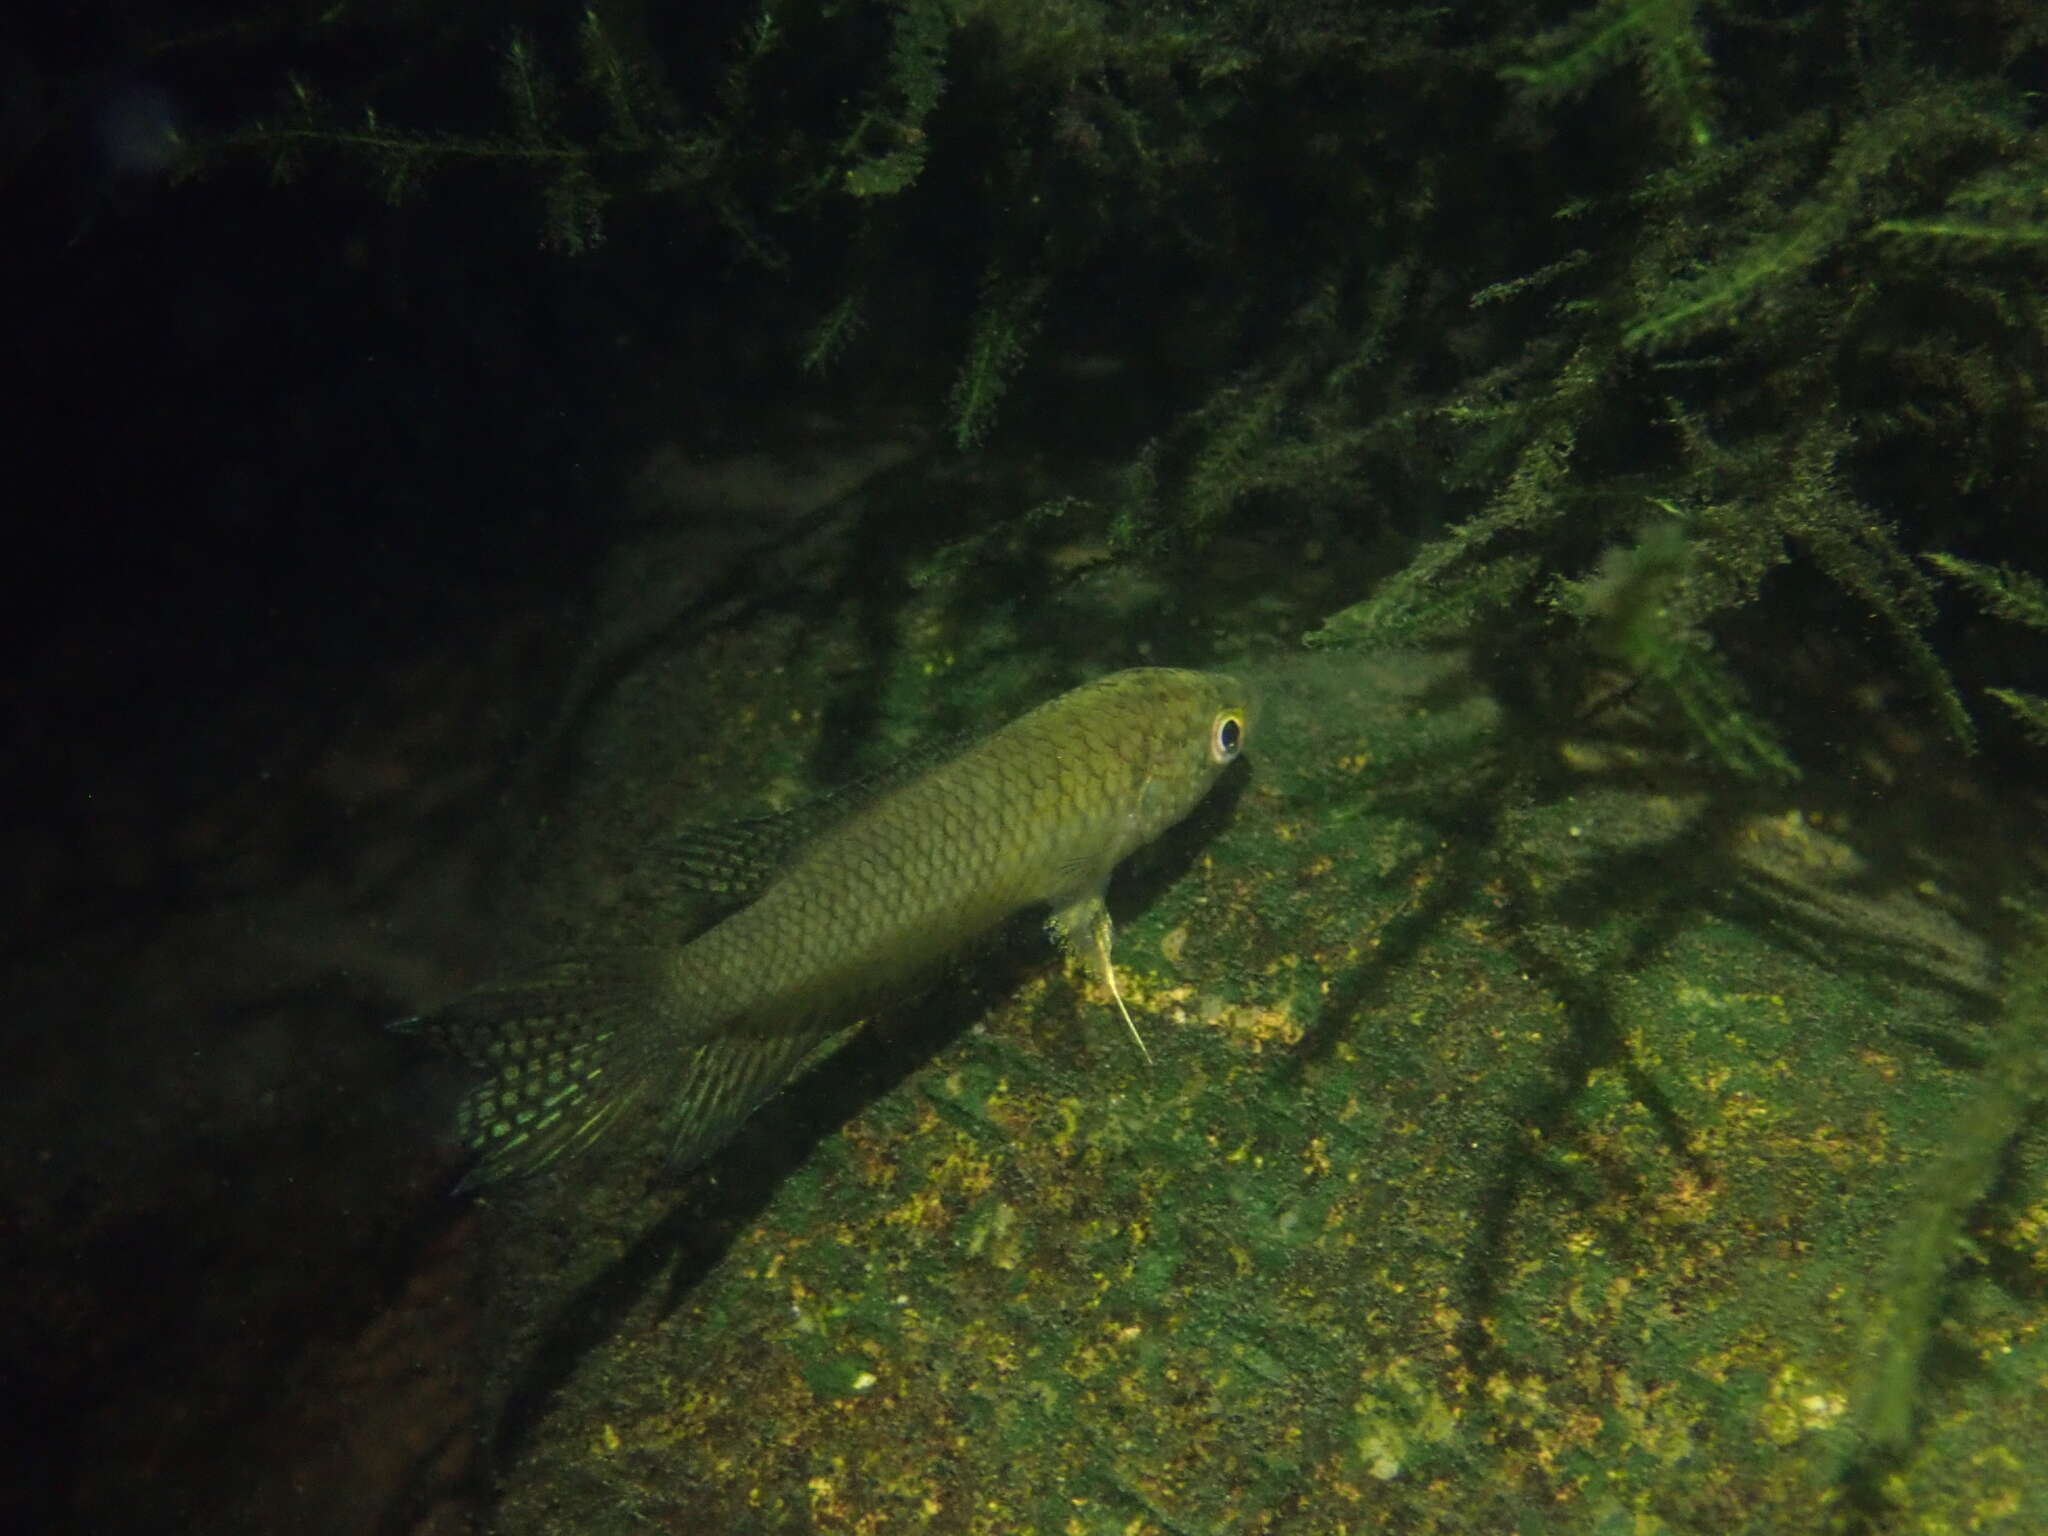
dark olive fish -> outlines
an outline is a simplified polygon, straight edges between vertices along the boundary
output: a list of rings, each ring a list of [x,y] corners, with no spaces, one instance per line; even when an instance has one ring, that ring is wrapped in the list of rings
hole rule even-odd
[[[471,1184],[534,1171],[600,1138],[630,1107],[649,1102],[663,1113],[681,1166],[714,1152],[749,1114],[866,1011],[905,992],[947,955],[1034,904],[1050,907],[1055,932],[1092,956],[1115,994],[1104,887],[1118,862],[1186,816],[1246,745],[1253,701],[1242,683],[1219,674],[1150,667],[1111,674],[1047,702],[852,812],[796,849],[741,910],[687,943],[559,964],[401,1025],[432,1036],[491,1074],[462,1103],[458,1129],[478,1158]]]

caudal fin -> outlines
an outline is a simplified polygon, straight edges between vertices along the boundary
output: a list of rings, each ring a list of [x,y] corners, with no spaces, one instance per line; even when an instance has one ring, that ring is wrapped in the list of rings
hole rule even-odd
[[[537,1172],[598,1140],[654,1087],[659,996],[646,966],[568,960],[508,984],[484,988],[433,1013],[400,1021],[393,1028],[423,1035],[490,1073],[462,1101],[456,1114],[459,1136],[478,1158],[461,1185],[466,1188]]]

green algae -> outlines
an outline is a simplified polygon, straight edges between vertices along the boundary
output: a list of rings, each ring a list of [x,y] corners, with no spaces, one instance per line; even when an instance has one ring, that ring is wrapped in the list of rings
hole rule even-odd
[[[1912,1380],[1912,1432],[1881,1465],[1863,1458],[1873,1317],[1886,1313],[1914,1187],[1972,1110],[1995,982],[1990,948],[1926,880],[1895,879],[1896,851],[1817,783],[1735,790],[1652,744],[1578,734],[1521,741],[1462,660],[1325,656],[1264,664],[1272,706],[1246,779],[1113,894],[1126,994],[1155,1047],[1148,1070],[1090,978],[1026,942],[887,1033],[862,1091],[780,1134],[799,1138],[786,1170],[733,1204],[739,1163],[683,1188],[644,1185],[644,1167],[506,1219],[515,1254],[532,1219],[582,1224],[572,1252],[513,1283],[511,1356],[547,1351],[562,1332],[560,1295],[616,1294],[543,1389],[520,1376],[499,1521],[506,1531],[597,1529],[594,1510],[630,1508],[656,1529],[1112,1532],[1925,1529],[2025,1529],[2048,1513],[2048,1489],[2021,1448],[2048,1431],[2040,1292],[2048,1261],[2037,1135],[2003,1142],[2006,1197],[1970,1207],[1970,1237],[1986,1255],[1947,1273]],[[911,699],[937,686],[1021,687],[1015,660],[947,665],[909,646],[875,697]],[[671,1284],[622,1285],[620,1258],[665,1231]],[[736,756],[796,725],[778,702],[728,743]]]

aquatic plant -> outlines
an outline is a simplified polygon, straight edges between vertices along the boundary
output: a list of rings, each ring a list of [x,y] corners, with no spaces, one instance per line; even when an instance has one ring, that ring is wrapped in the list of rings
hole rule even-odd
[[[1740,696],[1741,660],[1715,643],[1726,615],[1816,572],[1893,656],[1954,742],[1976,739],[1955,678],[1930,639],[1940,588],[1914,551],[1942,544],[1943,507],[1990,529],[2009,526],[2035,477],[2048,339],[2048,166],[2021,68],[2041,47],[2039,22],[2013,7],[1973,5],[1970,27],[1932,28],[1882,0],[1767,19],[1686,0],[1440,9],[1253,0],[1197,7],[919,0],[860,6],[781,1],[706,10],[669,31],[626,3],[587,7],[570,24],[497,38],[499,108],[493,126],[401,128],[398,109],[334,106],[300,74],[281,113],[194,146],[195,167],[260,155],[283,177],[323,160],[364,174],[393,198],[488,167],[539,188],[543,239],[567,253],[588,250],[629,209],[679,209],[746,262],[782,273],[807,323],[791,362],[858,372],[906,312],[940,305],[956,358],[943,403],[957,445],[984,442],[1034,361],[1109,323],[1111,345],[1180,349],[1155,378],[1149,441],[1093,496],[1062,501],[1064,535],[1091,521],[1119,559],[1156,563],[1248,521],[1340,530],[1381,550],[1407,542],[1398,568],[1314,630],[1315,643],[1394,644],[1478,634],[1545,667],[1601,655],[1601,620],[1580,601],[1611,552],[1636,546],[1646,504],[1683,508],[1689,554],[1668,595],[1684,675],[1644,673],[1713,756],[1745,771],[1790,769]],[[409,115],[449,111],[457,95],[422,78]]]
[[[1897,1232],[1891,1269],[1870,1327],[1870,1367],[1860,1395],[1857,1423],[1860,1438],[1844,1472],[1852,1490],[1868,1503],[1883,1503],[1882,1480],[1910,1451],[1925,1406],[1924,1387],[1930,1349],[1958,1270],[1986,1268],[1988,1257],[1971,1235],[1978,1223],[2008,1224],[1986,1211],[2020,1141],[2048,1093],[2048,918],[2033,911],[2024,918],[2032,930],[2008,959],[2002,1006],[1980,1068],[1976,1088],[1957,1109],[1940,1151],[1920,1173]]]
[[[2048,631],[2048,583],[2024,570],[1978,563],[1944,552],[1932,552],[1925,557],[1931,565],[1970,589],[1995,617],[2038,631]],[[2048,696],[2003,686],[1991,686],[1985,692],[2011,710],[2038,745],[2048,745]]]

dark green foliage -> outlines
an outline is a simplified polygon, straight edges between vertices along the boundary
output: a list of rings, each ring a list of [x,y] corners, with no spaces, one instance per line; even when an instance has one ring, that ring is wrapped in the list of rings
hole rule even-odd
[[[1752,96],[1742,133],[1722,141],[1706,127],[1711,88],[1694,5],[1660,3],[1598,5],[1502,69],[1532,103],[1586,90],[1615,59],[1636,56],[1671,132],[1668,156],[1643,158],[1632,181],[1563,205],[1558,224],[1573,242],[1527,276],[1486,285],[1472,302],[1512,306],[1532,319],[1519,352],[1430,403],[1401,400],[1392,419],[1436,429],[1451,481],[1491,493],[1366,602],[1333,617],[1312,639],[1382,643],[1430,639],[1446,626],[1526,630],[1542,578],[1555,582],[1546,611],[1584,623],[1599,616],[1570,601],[1572,564],[1629,540],[1643,499],[1684,508],[1691,555],[1668,595],[1678,630],[1703,639],[1716,615],[1757,598],[1773,570],[1808,561],[1881,625],[1953,739],[1967,747],[1975,735],[1952,678],[1926,638],[1936,595],[1883,508],[1901,490],[1892,466],[1908,462],[1918,495],[1958,494],[2035,472],[2025,445],[2044,405],[2043,257],[2035,235],[2043,153],[2018,94],[1989,78],[1957,79],[1915,65],[1905,44],[1839,71],[1844,97],[1795,111],[1796,96]],[[1735,677],[1699,640],[1632,663],[1675,695],[1694,734],[1731,766],[1784,773],[1791,766],[1736,706]],[[1596,220],[1605,238],[1590,248],[1572,226]],[[1931,207],[1952,211],[1943,220],[1908,216]]]
[[[1705,263],[1698,275],[1663,279],[1661,295],[1629,319],[1623,338],[1628,345],[1659,352],[1761,310],[1798,321],[1799,298],[1789,290],[1830,259],[1848,263],[1841,299],[1870,298],[1902,277],[1896,249],[1851,250],[1850,245],[1878,234],[1918,234],[1921,222],[1888,215],[1927,205],[1929,180],[1950,185],[1987,155],[2006,157],[2030,154],[2019,100],[1958,82],[1912,82],[1901,99],[1871,106],[1838,131],[1809,113],[1794,117],[1777,130],[1776,142],[1745,146],[1722,165],[1701,167],[1698,175],[1667,176],[1655,195],[1699,191],[1733,171],[1751,182],[1738,190],[1743,218],[1714,230],[1670,229],[1659,236],[1658,265]],[[2002,182],[2021,172],[2010,164],[1997,173]],[[1800,166],[1818,158],[1815,175],[1801,175]]]
[[[1607,0],[1536,7],[1360,7],[1327,0],[1234,0],[1211,6],[913,0],[863,7],[817,1],[741,8],[697,24],[720,44],[683,58],[632,7],[592,7],[555,32],[499,36],[501,121],[481,130],[400,129],[367,107],[358,122],[295,83],[290,113],[201,147],[201,160],[260,152],[283,174],[320,155],[351,163],[394,198],[470,167],[511,169],[539,187],[546,241],[575,252],[651,197],[691,209],[750,261],[786,270],[798,242],[823,255],[794,297],[816,320],[793,348],[804,367],[859,366],[934,275],[965,299],[950,314],[949,435],[963,448],[983,441],[1036,349],[1074,345],[1126,307],[1188,356],[1170,371],[1187,404],[1090,505],[1069,507],[1125,558],[1156,559],[1248,517],[1404,531],[1412,558],[1372,598],[1332,616],[1317,640],[1380,644],[1486,631],[1534,656],[1601,650],[1567,593],[1636,536],[1646,501],[1686,508],[1690,555],[1671,597],[1674,619],[1704,658],[1722,620],[1790,566],[1816,570],[1877,628],[1953,738],[1973,737],[1953,679],[1926,639],[1936,592],[1898,518],[1965,494],[2000,518],[2036,474],[2048,329],[2048,161],[2018,74],[2043,35],[2032,10],[1985,1],[1949,30],[1875,2],[1766,18],[1702,0]],[[1688,690],[1648,673],[1725,760],[1739,658]]]
[[[2002,1015],[1975,1094],[1958,1111],[1942,1152],[1920,1177],[1913,1205],[1900,1227],[1889,1285],[1873,1328],[1872,1364],[1861,1414],[1865,1451],[1874,1469],[1903,1454],[1912,1441],[1925,1359],[1945,1297],[1948,1278],[1962,1264],[1981,1259],[1968,1238],[1970,1225],[1989,1196],[2009,1153],[2048,1090],[2048,938],[2036,913],[2034,936],[2011,957]]]
[[[1967,586],[1993,614],[2002,619],[2036,629],[2048,630],[2048,582],[2027,572],[2003,566],[1996,567],[1962,559],[1951,554],[1936,552],[1925,557],[1930,564]]]
[[[1927,562],[1964,585],[1997,617],[2039,631],[2048,631],[2048,582],[2025,571],[1971,562],[1950,554],[1937,552],[1926,555]],[[2036,743],[2048,746],[2048,697],[2007,687],[1991,687],[1985,691],[2013,712]]]
[[[653,20],[634,5],[592,6],[555,33],[517,31],[487,43],[499,56],[499,119],[470,128],[399,126],[384,104],[363,105],[360,124],[295,79],[288,112],[194,145],[193,172],[256,154],[286,179],[323,160],[370,182],[391,199],[468,171],[510,171],[539,189],[545,243],[572,255],[593,246],[621,207],[661,197],[702,217],[748,258],[778,269],[790,259],[782,232],[822,233],[849,258],[826,263],[820,321],[802,360],[821,367],[851,341],[870,286],[861,275],[933,259],[983,272],[982,305],[964,323],[952,405],[952,435],[964,445],[980,440],[1037,327],[1036,309],[1053,280],[1105,252],[1172,243],[1229,206],[1214,136],[1245,100],[1241,76],[1257,64],[1256,36],[1288,8],[1252,3],[1201,13],[1076,3],[1028,7],[921,0],[865,5],[764,3],[737,27],[713,62],[655,52]],[[902,248],[908,222],[893,206],[927,196],[949,216],[976,195],[1004,215],[986,234],[934,254]],[[978,191],[924,185],[931,154],[950,133],[956,154],[977,157]],[[431,90],[413,93],[412,119],[438,107]],[[574,54],[573,70],[550,61]]]
[[[1011,280],[992,273],[984,286],[984,298],[974,321],[966,355],[951,393],[952,436],[962,450],[980,442],[989,431],[1004,389],[1024,358],[1046,287],[1044,279]]]
[[[864,325],[864,302],[859,292],[851,292],[841,299],[813,330],[803,355],[802,366],[806,372],[820,372],[830,367],[853,341]]]
[[[1677,146],[1704,149],[1713,142],[1713,81],[1698,0],[1601,0],[1562,25],[1531,40],[1523,61],[1506,64],[1501,73],[1534,101],[1546,102],[1583,92],[1622,61],[1632,60],[1639,70],[1644,96]]]
[[[1690,541],[1678,522],[1656,523],[1631,549],[1610,551],[1593,577],[1567,587],[1562,600],[1585,625],[1593,648],[1667,693],[1694,734],[1723,765],[1747,777],[1797,778],[1799,772],[1771,732],[1742,705],[1740,683],[1683,616],[1684,589],[1692,553]]]
[[[926,125],[944,90],[943,66],[950,28],[946,8],[936,0],[898,0],[886,73],[887,84],[879,99],[865,109],[842,141],[840,155],[850,162],[844,174],[845,190],[860,198],[892,197],[912,187],[922,170],[928,150]]]
[[[631,161],[636,178],[671,188],[702,183],[714,152],[713,141],[695,132],[662,126],[672,118],[641,74],[621,58],[594,9],[585,13],[575,38],[582,64],[574,93],[594,100],[602,126],[591,133],[564,127],[573,104],[527,34],[515,31],[502,43],[498,82],[507,121],[498,134],[476,134],[403,128],[382,120],[372,104],[354,124],[332,109],[301,79],[291,79],[286,115],[253,123],[196,147],[190,171],[250,153],[267,157],[277,180],[295,180],[312,157],[340,157],[371,176],[389,202],[398,203],[424,184],[466,169],[513,167],[537,182],[544,210],[542,239],[567,253],[581,252],[603,238],[603,210],[615,192],[615,166]]]

